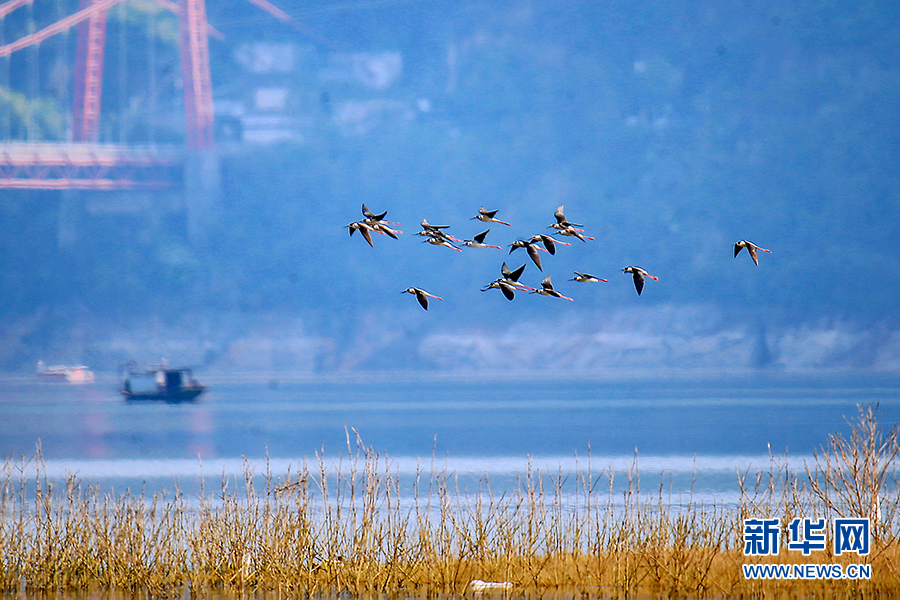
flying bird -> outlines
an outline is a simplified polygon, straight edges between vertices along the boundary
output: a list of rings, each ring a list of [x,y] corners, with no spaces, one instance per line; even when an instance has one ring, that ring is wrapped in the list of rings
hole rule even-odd
[[[440,297],[432,294],[424,290],[417,288],[413,288],[411,287],[404,290],[400,293],[407,293],[414,294],[419,303],[423,309],[428,310],[428,298],[434,298],[440,300],[444,300]]]
[[[502,281],[519,289],[523,289],[530,290],[534,289],[519,282],[518,279],[524,271],[526,265],[524,264],[515,270],[511,270],[508,265],[504,262],[501,267]]]
[[[556,245],[557,243],[568,246],[572,246],[569,243],[556,240],[550,236],[542,234],[538,234],[531,237],[529,242],[533,244],[541,243],[549,254],[555,255],[556,251]]]
[[[471,218],[480,220],[484,222],[492,222],[510,226],[510,223],[505,222],[495,218],[495,216],[498,210],[487,211],[482,205],[479,210],[479,214]]]
[[[598,278],[590,274],[582,273],[575,271],[575,276],[568,281],[589,282],[606,282],[609,280]]]
[[[771,250],[765,249],[745,240],[741,240],[734,244],[734,257],[737,257],[740,252],[743,248],[747,249],[754,263],[758,266],[758,256],[757,251],[761,251],[771,253]]]
[[[587,240],[595,240],[594,237],[583,235],[583,230],[577,229],[571,226],[566,226],[568,227],[557,228],[557,234],[570,237],[576,237],[583,242]]]
[[[386,215],[388,211],[375,215],[363,202],[362,207],[362,213],[367,220],[377,221],[381,221]]]
[[[424,219],[420,222],[420,226],[424,229],[422,230],[441,232],[439,231],[450,227],[447,225],[433,225],[428,223],[426,219]]]
[[[497,279],[486,286],[480,291],[486,291],[490,289],[500,289],[506,298],[510,301],[514,299],[515,291],[534,291],[534,289],[519,282],[518,280],[527,265],[524,264],[512,271],[504,261],[501,267],[501,273],[502,277]]]
[[[486,230],[474,236],[472,240],[466,240],[462,243],[467,247],[480,248],[490,248],[501,249],[500,246],[489,245],[484,243],[484,239],[490,230]]]
[[[552,255],[556,253],[555,240],[549,236],[543,235],[536,235],[527,240],[517,240],[510,245],[510,253],[519,248],[525,248],[529,256],[541,272],[542,270],[541,260],[538,251],[544,251]],[[541,244],[545,247],[542,248],[537,244]]]
[[[444,246],[455,250],[461,252],[462,250],[458,247],[454,245],[451,241],[444,237],[434,236],[428,236],[425,241],[431,244],[436,245]]]
[[[363,202],[362,207],[362,213],[364,217],[364,222],[374,227],[377,224],[382,224],[399,226],[401,224],[397,222],[389,222],[383,220],[387,213],[387,211],[377,214],[373,213]]]
[[[454,242],[460,242],[462,241],[447,233],[442,230],[449,228],[449,225],[432,225],[428,223],[426,219],[423,219],[420,224],[422,230],[417,234],[429,237],[436,237],[445,239]]]
[[[629,266],[622,269],[622,272],[633,274],[633,280],[638,295],[640,295],[644,286],[644,277],[648,277],[654,280],[658,280],[658,277],[651,275],[640,267]]]
[[[345,226],[349,229],[349,234],[351,237],[358,230],[371,247],[373,245],[371,236],[369,232],[371,227],[364,222],[360,221],[358,222],[353,222]]]
[[[583,225],[568,222],[563,212],[564,205],[560,205],[556,210],[554,214],[557,221],[556,223],[549,226],[549,227],[557,229],[564,229],[568,227],[576,228],[583,227]]]
[[[481,289],[482,292],[492,289],[500,289],[506,298],[511,301],[515,298],[515,290],[518,289],[508,283],[502,279],[497,279],[489,284],[484,288]]]
[[[396,230],[391,229],[384,221],[377,221],[369,226],[374,231],[387,235],[395,239],[399,239],[397,234],[402,234],[402,231]]]
[[[400,223],[390,222],[383,220],[387,213],[387,211],[377,214],[373,213],[363,202],[362,207],[362,212],[364,219],[356,223],[366,226],[368,230],[366,234],[370,231],[374,231],[391,237],[398,240],[398,234],[402,234],[402,231],[392,229],[389,225],[395,225],[399,227]],[[355,229],[351,227],[351,236]],[[355,228],[362,230],[361,226]]]
[[[534,290],[533,293],[565,299],[571,301],[574,299],[565,296],[554,289],[551,281],[551,277],[549,275],[541,281],[542,288]]]
[[[537,267],[538,269],[542,271],[541,259],[538,250],[545,251],[529,241],[521,240],[516,240],[510,247],[510,253],[516,249],[521,248],[525,248],[529,256]]]

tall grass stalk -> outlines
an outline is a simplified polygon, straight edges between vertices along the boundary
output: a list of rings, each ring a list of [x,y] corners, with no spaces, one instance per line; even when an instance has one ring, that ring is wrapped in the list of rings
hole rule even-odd
[[[571,472],[537,470],[530,464],[514,486],[501,491],[485,476],[474,490],[461,489],[454,472],[420,465],[411,481],[402,480],[389,459],[348,434],[347,453],[330,462],[320,453],[294,471],[276,477],[267,464],[262,475],[246,460],[241,478],[223,477],[215,492],[189,499],[179,491],[110,495],[70,474],[62,483],[48,479],[40,451],[32,459],[8,460],[0,472],[0,589],[7,591],[141,590],[158,596],[216,590],[228,593],[275,591],[294,594],[396,594],[429,596],[472,592],[472,580],[511,583],[494,594],[528,596],[559,594],[595,597],[641,594],[676,596],[781,595],[892,595],[900,592],[898,536],[898,443],[896,427],[886,434],[876,425],[876,407],[861,407],[848,439],[834,434],[803,470],[791,470],[786,456],[772,456],[768,470],[738,475],[741,496],[737,506],[697,502],[693,496],[673,498],[664,476],[651,492],[642,491],[637,455],[628,470],[594,470],[590,456]],[[743,556],[743,518],[780,518],[784,535],[793,517],[870,516],[875,532],[870,556],[788,553],[764,559]],[[834,580],[794,581],[744,580],[741,565],[746,562],[835,563],[866,562],[872,565],[872,579],[864,581]]]

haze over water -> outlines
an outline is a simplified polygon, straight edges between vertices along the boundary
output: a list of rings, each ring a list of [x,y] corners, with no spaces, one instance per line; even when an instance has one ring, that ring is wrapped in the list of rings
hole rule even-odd
[[[424,472],[445,470],[473,489],[483,475],[502,489],[532,468],[563,476],[589,467],[596,474],[612,466],[620,476],[637,460],[647,491],[659,487],[660,476],[668,489],[722,499],[733,498],[737,490],[736,472],[769,468],[769,449],[776,456],[786,453],[796,469],[835,432],[848,432],[847,419],[855,419],[859,403],[880,402],[879,421],[887,427],[900,420],[900,382],[896,377],[843,375],[811,376],[760,374],[731,377],[566,381],[562,380],[458,381],[443,379],[391,382],[386,379],[363,383],[246,383],[212,380],[212,389],[196,403],[179,404],[127,402],[118,395],[113,378],[82,386],[46,383],[20,378],[0,381],[0,412],[5,418],[0,441],[5,457],[33,456],[39,443],[50,478],[64,478],[69,472],[102,488],[156,490],[177,484],[186,492],[198,491],[201,474],[214,489],[223,476],[240,478],[245,458],[258,475],[268,464],[276,479],[316,461],[317,452],[330,465],[348,458],[348,442],[355,453],[357,431],[363,444],[390,462],[392,471],[411,481],[420,467]]]

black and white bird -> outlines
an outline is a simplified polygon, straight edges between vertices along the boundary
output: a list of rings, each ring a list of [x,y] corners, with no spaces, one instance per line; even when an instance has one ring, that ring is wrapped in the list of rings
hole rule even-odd
[[[428,310],[428,297],[433,298],[439,300],[444,300],[440,297],[432,294],[424,290],[417,288],[413,288],[411,287],[404,290],[400,293],[409,293],[414,295],[423,309]]]
[[[608,282],[608,280],[598,278],[590,274],[586,273],[582,273],[575,271],[575,276],[568,281],[587,282]]]
[[[500,289],[501,291],[508,300],[513,300],[515,296],[515,291],[517,288],[511,285],[502,279],[497,279],[489,284],[484,288],[481,289],[482,292],[492,289]]]
[[[552,237],[545,235],[536,235],[527,240],[517,240],[510,245],[510,253],[519,248],[525,248],[529,256],[537,267],[542,271],[542,266],[539,251],[544,251],[552,255],[556,253],[556,242]],[[544,245],[542,249],[540,245]]]
[[[740,240],[734,244],[734,257],[737,257],[742,249],[746,248],[755,264],[758,266],[758,251],[761,251],[771,253],[771,250],[762,248],[746,240]]]
[[[349,235],[352,237],[355,232],[359,230],[363,237],[370,246],[374,246],[372,240],[370,233],[371,228],[368,224],[363,221],[359,221],[357,222],[353,222],[345,226],[349,229]]]
[[[495,216],[498,210],[487,210],[482,206],[479,210],[479,214],[470,219],[476,219],[485,222],[490,222],[502,224],[510,227],[510,223],[505,222],[495,218]]]
[[[504,261],[501,268],[501,277],[490,283],[486,287],[481,289],[482,292],[492,289],[500,289],[506,298],[510,301],[514,299],[515,291],[533,291],[534,289],[517,281],[524,271],[526,265],[524,264],[512,271]]]
[[[542,289],[537,289],[531,292],[547,296],[565,299],[573,302],[573,299],[562,294],[554,289],[551,281],[551,277],[549,275],[541,281]]]
[[[462,242],[458,239],[444,231],[446,229],[450,227],[447,225],[430,225],[425,218],[420,223],[422,230],[416,233],[419,235],[429,237],[441,238],[453,242]]]
[[[392,229],[389,225],[399,226],[401,223],[384,221],[387,211],[377,214],[373,213],[363,202],[362,207],[362,213],[364,216],[364,220],[360,222],[368,225],[369,229],[389,236],[397,240],[399,235],[402,231]]]
[[[474,236],[472,240],[464,240],[462,244],[468,247],[479,248],[488,248],[503,249],[499,246],[491,245],[484,243],[484,239],[490,230],[486,230]]]
[[[641,295],[644,285],[645,277],[648,277],[654,280],[658,280],[658,277],[649,274],[648,272],[641,268],[632,266],[629,266],[622,269],[622,272],[627,273],[631,273],[633,276],[634,285],[638,295]]]
[[[578,228],[582,227],[584,225],[568,222],[563,212],[564,205],[560,205],[555,211],[554,216],[557,222],[549,226],[549,227],[560,230],[566,229],[567,227]],[[579,229],[578,231],[584,231]]]

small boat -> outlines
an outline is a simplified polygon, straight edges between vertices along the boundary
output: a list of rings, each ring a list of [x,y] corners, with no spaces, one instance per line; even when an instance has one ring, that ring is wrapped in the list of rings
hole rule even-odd
[[[89,368],[83,365],[71,366],[63,365],[47,366],[40,360],[37,364],[36,376],[40,379],[46,381],[54,381],[67,382],[76,384],[91,383],[94,381],[94,374]]]
[[[193,401],[208,388],[200,384],[193,377],[192,370],[187,368],[170,368],[166,366],[160,366],[142,371],[130,370],[123,383],[121,394],[128,400],[159,400],[171,402]]]

